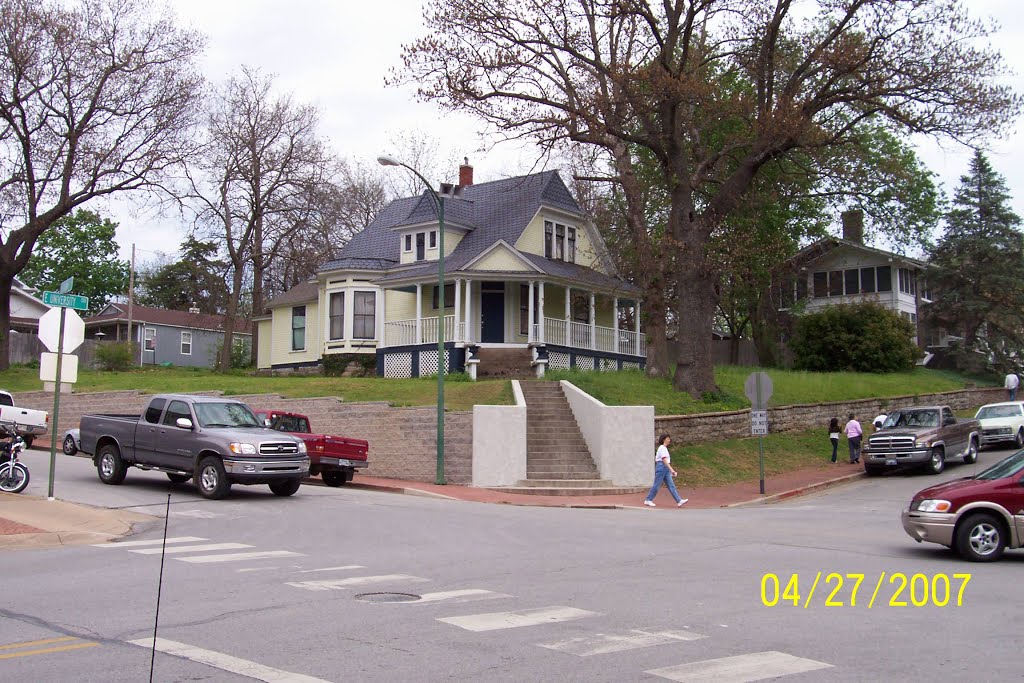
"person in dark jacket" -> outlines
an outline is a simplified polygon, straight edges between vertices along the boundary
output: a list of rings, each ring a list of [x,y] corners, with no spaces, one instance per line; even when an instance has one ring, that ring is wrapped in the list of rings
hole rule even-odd
[[[837,451],[841,430],[837,417],[834,417],[830,420],[828,428],[829,437],[832,447],[831,461],[834,465],[837,461]]]

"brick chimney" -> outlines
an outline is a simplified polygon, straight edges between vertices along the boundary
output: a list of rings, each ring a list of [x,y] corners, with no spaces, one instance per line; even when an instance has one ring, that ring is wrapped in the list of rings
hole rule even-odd
[[[464,162],[459,168],[459,180],[458,184],[464,187],[471,186],[473,183],[473,168],[468,161],[468,157],[464,157]]]
[[[841,217],[843,232],[843,239],[847,241],[863,244],[863,210],[850,210],[842,212]]]

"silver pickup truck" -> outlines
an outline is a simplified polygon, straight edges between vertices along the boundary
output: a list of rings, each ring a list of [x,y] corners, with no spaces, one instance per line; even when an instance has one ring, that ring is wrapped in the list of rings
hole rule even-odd
[[[273,494],[288,497],[297,491],[311,464],[302,439],[265,428],[245,403],[224,398],[169,394],[155,395],[142,415],[83,415],[80,424],[80,450],[92,456],[101,482],[114,485],[123,483],[129,466],[165,472],[173,483],[183,483],[194,477],[199,492],[204,498],[217,499],[224,497],[232,484],[268,484]]]

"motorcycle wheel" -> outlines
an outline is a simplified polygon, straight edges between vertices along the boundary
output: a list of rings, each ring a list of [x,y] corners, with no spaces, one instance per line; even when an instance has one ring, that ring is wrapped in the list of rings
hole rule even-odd
[[[19,493],[27,487],[30,477],[27,467],[20,463],[14,463],[13,468],[9,462],[0,468],[0,491],[8,493]]]

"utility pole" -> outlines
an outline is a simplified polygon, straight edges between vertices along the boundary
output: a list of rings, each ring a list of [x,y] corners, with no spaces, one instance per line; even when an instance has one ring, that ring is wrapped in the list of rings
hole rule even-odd
[[[132,253],[129,280],[128,303],[128,341],[132,354],[132,363],[135,364],[135,352],[134,341],[132,336],[133,314],[134,285],[135,265],[135,253],[136,247],[134,242],[132,245]],[[140,358],[139,364],[141,364],[141,353]]]

